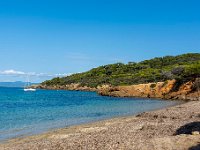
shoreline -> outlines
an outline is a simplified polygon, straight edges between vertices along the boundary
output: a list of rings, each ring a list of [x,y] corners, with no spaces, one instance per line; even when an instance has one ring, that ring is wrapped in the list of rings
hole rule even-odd
[[[121,97],[129,97],[138,98],[136,97],[143,98],[154,98],[172,100],[196,101],[200,101],[200,89],[196,88],[195,89],[195,84],[199,79],[200,78],[196,78],[194,81],[192,80],[189,81],[181,84],[182,85],[177,85],[177,81],[175,79],[171,80],[168,80],[164,82],[163,81],[159,82],[148,83],[140,84],[129,85],[119,86],[113,86],[109,84],[106,84],[95,87],[97,88],[93,88],[86,86],[82,86],[81,84],[77,83],[73,83],[65,85],[59,86],[61,85],[49,85],[51,86],[39,84],[41,85],[30,86],[33,88],[43,89],[54,90],[60,90],[81,91],[90,91],[95,92],[102,96]]]
[[[67,126],[60,127],[56,128],[52,128],[48,130],[42,131],[44,132],[30,134],[28,135],[21,135],[11,138],[6,139],[4,140],[0,140],[0,144],[7,143],[10,141],[17,139],[21,139],[28,138],[34,136],[46,134],[50,133],[48,132],[53,132],[61,129],[61,130],[66,128],[70,128],[70,127],[86,125],[96,123],[107,121],[111,120],[116,119],[124,118],[133,117],[141,113],[148,112],[150,112],[160,110],[167,108],[173,107],[187,102],[189,101],[183,100],[173,100],[174,102],[173,104],[169,104],[165,106],[164,106],[161,108],[155,108],[151,110],[147,110],[142,112],[131,114],[127,114],[119,116],[116,116],[104,118],[99,119],[90,121],[83,123],[74,124]],[[149,100],[154,100],[152,101],[157,100],[161,101],[164,99],[154,98],[145,98],[146,97],[142,98],[142,99]],[[140,97],[131,97],[137,99],[141,99]],[[40,89],[43,90],[49,90],[47,89]],[[92,91],[87,91],[88,92],[94,92]],[[129,97],[123,97],[126,98],[131,98]],[[82,91],[82,92],[86,92],[86,91]],[[169,101],[171,100],[167,100],[165,101]],[[53,90],[52,88],[51,90]]]
[[[184,134],[174,135],[177,130],[183,126],[189,123],[200,122],[200,101],[191,101],[180,104],[157,110],[141,113],[137,115],[121,117],[117,117],[109,119],[78,125],[58,129],[37,135],[30,136],[21,138],[17,138],[6,141],[0,144],[0,150],[9,149],[35,149],[39,148],[44,149],[57,149],[61,148],[72,149],[104,149],[110,147],[110,149],[114,149],[118,148],[125,149],[131,148],[132,149],[136,149],[152,147],[152,149],[156,149],[160,142],[166,146],[162,149],[169,149],[169,145],[170,146],[174,145],[178,149],[183,146],[188,148],[194,146],[198,145],[198,141],[200,141],[200,135],[192,135],[193,133]],[[188,139],[193,139],[183,144],[177,145],[173,142],[175,138],[177,142]],[[159,141],[159,143],[155,144],[155,141]],[[170,141],[170,145],[165,144]],[[200,131],[200,125],[198,129]]]

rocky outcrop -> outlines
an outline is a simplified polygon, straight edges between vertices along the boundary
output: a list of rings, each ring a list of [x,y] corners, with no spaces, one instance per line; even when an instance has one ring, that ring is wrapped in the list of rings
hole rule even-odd
[[[64,85],[60,86],[62,85],[52,85],[54,86],[50,85],[52,86],[45,85],[41,85],[41,84],[34,87],[35,88],[42,89],[57,90],[69,90],[84,91],[95,91],[98,89],[94,88],[93,88],[85,86],[81,86],[80,84],[76,83],[71,83],[73,84]]]
[[[93,88],[86,86],[82,86],[78,83],[74,83],[66,85],[55,85],[51,86],[45,85],[39,84],[41,85],[34,85],[31,87],[36,88],[44,89],[57,90],[66,90],[87,91],[95,91],[99,94],[103,96],[127,97],[137,97],[152,98],[171,99],[192,100],[200,100],[200,87],[198,87],[200,82],[200,81],[199,77],[193,81],[189,81],[183,84],[178,86],[178,89],[176,80],[170,80],[163,82],[152,83],[123,86],[114,86],[107,84],[96,87],[98,88]]]
[[[105,85],[99,88],[98,89],[98,93],[101,95],[106,96],[125,97],[138,97],[153,98],[172,99],[192,100],[200,100],[199,95],[200,97],[200,91],[197,89],[194,90],[194,84],[195,82],[190,81],[183,84],[176,90],[174,88],[176,85],[176,80],[169,80],[165,82],[150,83],[146,84],[142,84],[126,86],[120,86],[114,87],[110,85]]]

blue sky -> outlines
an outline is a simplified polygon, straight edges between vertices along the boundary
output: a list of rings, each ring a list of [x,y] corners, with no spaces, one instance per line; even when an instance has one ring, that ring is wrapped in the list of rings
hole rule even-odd
[[[174,55],[191,52],[200,52],[200,12],[199,8],[200,4],[200,0],[166,0],[168,1],[157,0],[80,0],[0,0],[0,81],[9,81],[24,80],[26,74],[30,74],[32,82],[39,82],[57,76],[86,71],[94,67],[107,64],[119,62],[139,61],[159,56]]]

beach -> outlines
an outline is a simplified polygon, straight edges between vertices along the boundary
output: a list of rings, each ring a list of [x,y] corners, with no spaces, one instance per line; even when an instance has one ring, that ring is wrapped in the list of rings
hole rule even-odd
[[[28,149],[35,150],[52,149],[50,150],[87,149],[131,149],[140,150],[159,149],[170,150],[174,149],[178,150],[191,149],[191,150],[200,148],[200,137],[199,133],[200,129],[200,101],[191,101],[179,105],[154,111],[147,112],[141,113],[135,116],[120,117],[102,121],[59,129],[42,134],[21,138],[16,138],[0,144],[0,150],[26,150]]]
[[[164,1],[154,0],[70,0],[0,0],[0,114],[0,150],[200,150],[200,8],[200,0],[168,0]]]

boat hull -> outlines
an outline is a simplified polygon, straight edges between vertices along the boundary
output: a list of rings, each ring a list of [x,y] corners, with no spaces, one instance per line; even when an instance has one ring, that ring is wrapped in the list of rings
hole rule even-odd
[[[25,91],[36,91],[36,89],[28,88],[26,89],[23,90]]]

